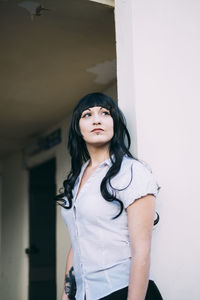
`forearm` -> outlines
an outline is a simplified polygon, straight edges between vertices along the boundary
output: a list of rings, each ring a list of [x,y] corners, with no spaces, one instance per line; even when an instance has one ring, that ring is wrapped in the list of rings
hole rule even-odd
[[[73,299],[73,295],[75,295],[75,288],[76,290],[75,281],[73,265],[73,252],[71,247],[67,257],[66,264],[65,272],[64,285],[63,295],[65,296],[65,299],[69,299],[69,300]]]
[[[132,261],[131,265],[129,286],[128,293],[128,300],[144,300],[146,295],[148,285],[149,277],[151,246],[153,224],[155,211],[155,197],[152,195],[146,195],[128,206],[127,210],[128,216],[128,225],[130,238],[130,242],[132,257]]]
[[[135,256],[132,260],[130,272],[129,284],[128,293],[128,300],[144,300],[145,298],[148,285],[149,277],[150,260],[150,256],[149,254],[147,255],[139,255]]]
[[[66,263],[65,274],[68,274],[69,272],[69,271],[73,265],[73,251],[71,246],[67,256]]]

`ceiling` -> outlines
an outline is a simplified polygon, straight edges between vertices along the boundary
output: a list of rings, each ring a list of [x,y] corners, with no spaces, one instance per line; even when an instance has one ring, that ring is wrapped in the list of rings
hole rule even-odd
[[[115,34],[113,8],[108,6],[86,0],[42,0],[32,1],[0,0],[1,45],[0,50],[0,154],[1,158],[20,148],[30,138],[38,135],[70,114],[76,102],[84,95],[89,92],[102,91],[112,84],[116,77],[115,60]]]

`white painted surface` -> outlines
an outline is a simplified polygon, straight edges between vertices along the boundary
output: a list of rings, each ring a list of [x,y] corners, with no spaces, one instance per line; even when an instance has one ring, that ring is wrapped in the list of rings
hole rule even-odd
[[[118,92],[118,103],[120,108],[123,112],[126,117],[127,123],[131,137],[131,152],[135,155],[137,155],[137,139],[136,130],[135,107],[135,96],[134,81],[133,58],[133,52],[134,54],[133,45],[133,37],[131,27],[132,29],[132,13],[130,7],[129,1],[117,1],[115,7],[115,16],[116,38],[117,66],[117,80],[118,84],[117,88]]]
[[[200,125],[199,113],[200,109],[199,98],[200,98],[199,79],[200,61],[199,57],[200,49],[200,2],[193,0],[176,1],[116,0],[115,7],[117,27],[122,31],[117,34],[118,55],[118,74],[123,73],[125,67],[127,79],[134,75],[132,82],[127,84],[122,76],[118,76],[119,105],[130,107],[130,98],[134,94],[137,128],[137,143],[138,157],[146,161],[150,164],[157,179],[162,188],[158,197],[157,208],[162,218],[153,235],[152,260],[152,274],[162,293],[164,299],[169,300],[179,299],[184,300],[199,300],[200,296],[199,280],[200,276],[200,261],[199,257],[200,249],[200,243],[198,231],[200,224],[199,212],[200,206],[198,197],[199,191],[200,143],[198,129]],[[124,58],[129,52],[128,48],[132,49],[133,59],[128,65]]]
[[[114,59],[110,61],[105,61],[101,63],[96,64],[95,66],[87,69],[85,70],[88,72],[96,75],[96,77],[94,80],[94,82],[101,84],[109,84],[109,82],[112,82],[116,77],[116,60]]]
[[[23,1],[17,4],[18,6],[23,8],[27,10],[30,14],[30,17],[33,22],[33,18],[36,13],[36,9],[41,5],[39,3],[31,1]]]
[[[108,5],[114,7],[114,0],[91,0],[89,1],[96,2],[102,4]]]
[[[31,1],[21,1],[23,2],[19,2],[17,5],[25,9],[32,15],[34,15],[36,12],[36,8],[41,5],[40,4],[40,3],[35,2]]]

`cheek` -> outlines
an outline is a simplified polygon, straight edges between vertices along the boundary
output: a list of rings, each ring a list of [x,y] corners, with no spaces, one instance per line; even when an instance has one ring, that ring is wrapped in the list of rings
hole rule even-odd
[[[110,126],[114,132],[114,124],[113,119],[111,119]]]
[[[80,132],[81,134],[84,141],[85,139],[85,142],[88,138],[88,125],[85,123],[88,123],[83,121],[82,123],[80,120],[79,125]]]
[[[114,125],[113,120],[110,120],[109,125],[109,130],[111,135],[113,136],[114,132]]]
[[[80,119],[79,124],[79,128],[82,135],[83,135],[84,131],[84,124]]]

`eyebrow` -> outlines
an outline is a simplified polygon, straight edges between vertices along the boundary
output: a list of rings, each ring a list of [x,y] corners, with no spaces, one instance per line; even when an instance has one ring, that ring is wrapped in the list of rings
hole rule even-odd
[[[88,108],[84,110],[83,110],[81,114],[82,114],[86,111],[89,111],[87,110],[92,111],[90,110],[92,109]]]

